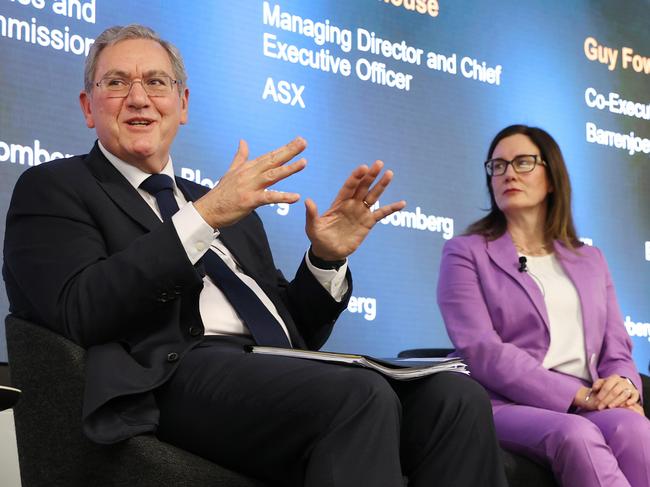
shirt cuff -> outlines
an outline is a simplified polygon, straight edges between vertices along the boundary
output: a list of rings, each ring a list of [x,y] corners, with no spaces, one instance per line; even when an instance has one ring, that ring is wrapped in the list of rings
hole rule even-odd
[[[329,270],[325,269],[321,269],[313,265],[307,252],[305,256],[306,265],[316,279],[331,296],[335,301],[340,302],[348,290],[348,284],[346,278],[348,264],[346,259],[344,264],[342,264],[338,270],[333,269]]]
[[[188,203],[172,216],[172,222],[189,259],[192,264],[196,264],[210,247],[219,234],[219,230],[214,230],[200,215],[192,203]]]

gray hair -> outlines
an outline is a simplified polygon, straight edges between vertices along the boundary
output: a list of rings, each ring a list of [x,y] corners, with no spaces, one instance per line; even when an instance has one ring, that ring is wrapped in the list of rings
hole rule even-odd
[[[167,41],[160,38],[158,34],[150,28],[139,24],[133,24],[126,26],[114,26],[105,30],[96,38],[89,51],[86,61],[84,71],[84,89],[88,94],[93,90],[95,72],[99,56],[103,49],[124,40],[137,39],[148,39],[159,43],[167,52],[172,66],[174,77],[184,85],[187,80],[187,76],[180,51],[174,45]],[[179,91],[182,86],[179,84]]]

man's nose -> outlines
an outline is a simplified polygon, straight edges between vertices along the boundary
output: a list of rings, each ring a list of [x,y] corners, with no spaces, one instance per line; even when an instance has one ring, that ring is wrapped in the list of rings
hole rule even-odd
[[[130,87],[129,91],[127,95],[127,102],[129,106],[142,107],[148,105],[150,100],[145,90],[143,85],[142,80],[133,80]]]

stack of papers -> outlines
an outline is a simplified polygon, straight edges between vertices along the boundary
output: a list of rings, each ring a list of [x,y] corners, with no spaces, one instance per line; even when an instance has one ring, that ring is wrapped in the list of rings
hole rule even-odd
[[[293,349],[258,346],[250,346],[245,349],[250,353],[266,354],[344,364],[372,369],[390,378],[400,380],[411,380],[441,372],[457,372],[470,375],[466,365],[459,357],[443,358],[397,358],[379,359],[362,355]]]

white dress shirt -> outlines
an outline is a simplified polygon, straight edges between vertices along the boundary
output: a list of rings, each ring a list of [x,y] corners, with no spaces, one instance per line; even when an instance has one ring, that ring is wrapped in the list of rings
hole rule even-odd
[[[171,177],[174,185],[173,192],[180,209],[171,219],[191,263],[195,264],[207,251],[214,251],[227,265],[257,296],[279,323],[290,340],[286,326],[273,303],[255,281],[242,270],[232,254],[219,239],[219,232],[208,225],[191,203],[187,201],[177,186],[175,180],[171,157],[161,173]],[[199,297],[199,308],[206,335],[241,335],[250,336],[250,332],[226,297],[207,275],[203,279],[204,286]],[[159,208],[155,197],[138,186],[151,175],[121,160],[106,150],[100,142],[98,147],[111,163],[138,192],[155,213],[162,220]],[[349,288],[346,280],[347,261],[337,270],[326,270],[317,268],[311,263],[307,253],[306,262],[308,267],[318,281],[330,294],[339,303]]]

